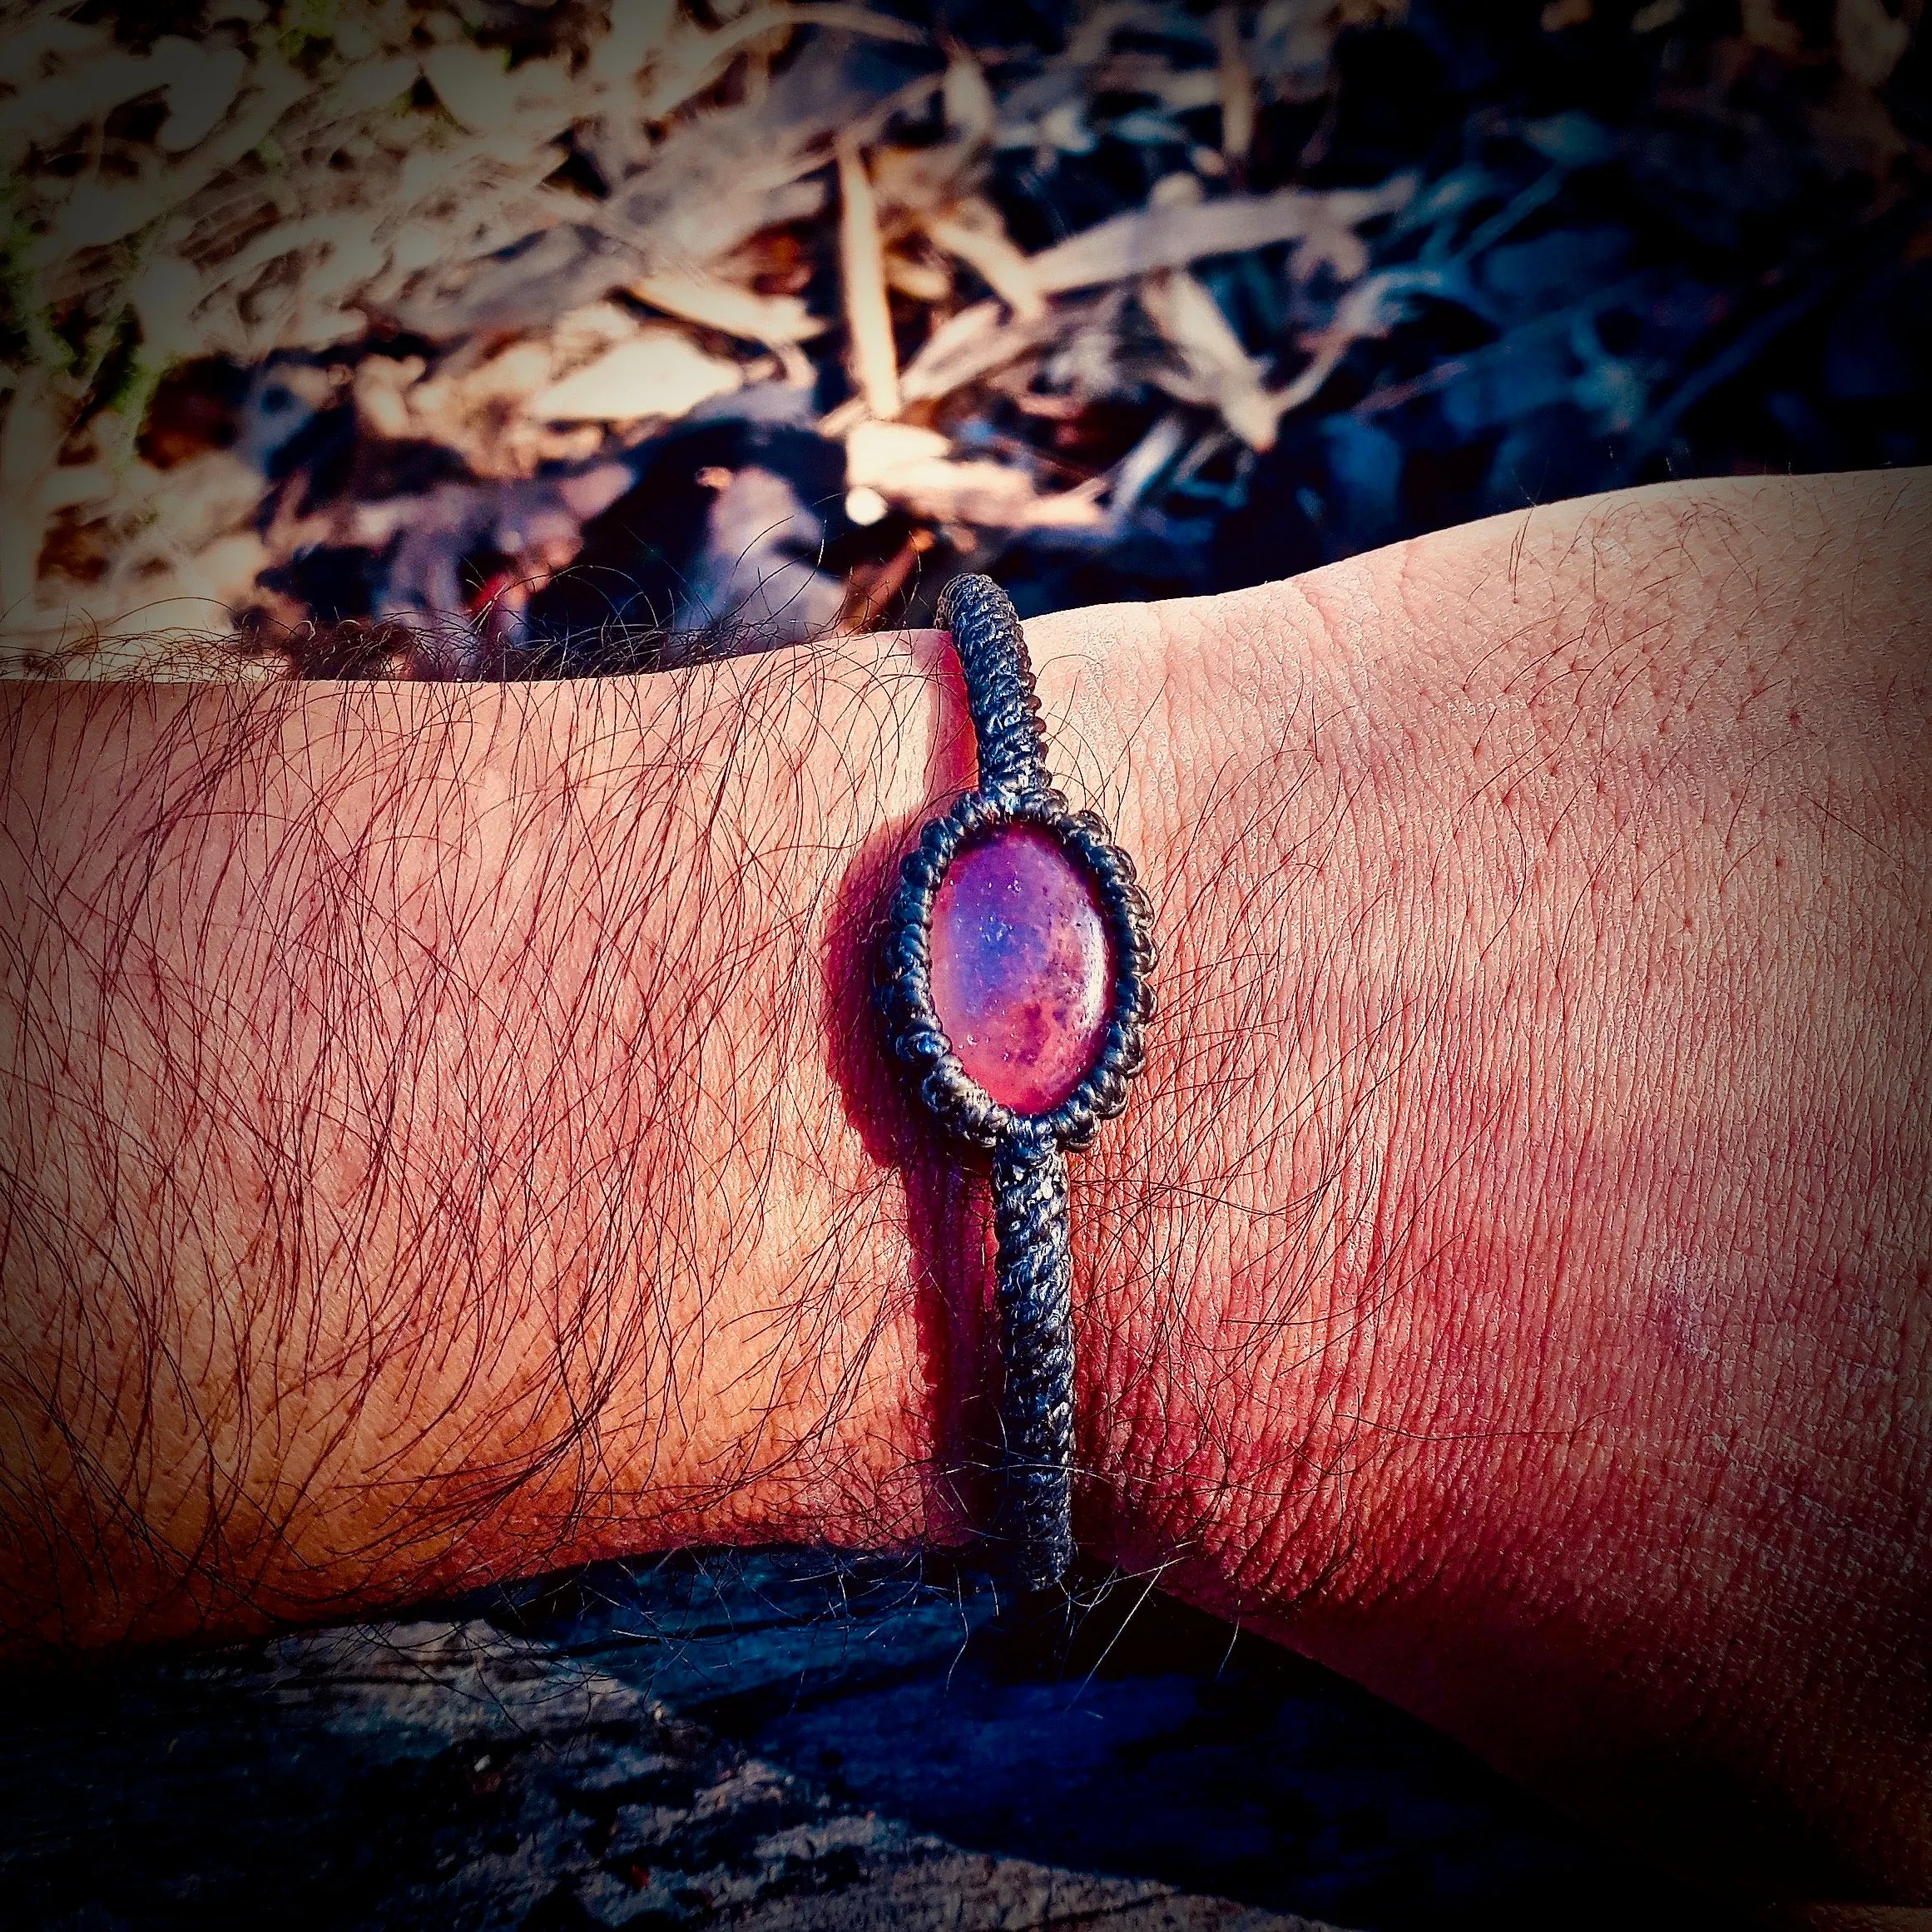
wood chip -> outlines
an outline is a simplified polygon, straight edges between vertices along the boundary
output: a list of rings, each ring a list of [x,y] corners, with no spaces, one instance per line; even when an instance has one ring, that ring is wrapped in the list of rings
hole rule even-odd
[[[841,136],[835,146],[841,206],[840,238],[841,269],[854,377],[872,415],[884,421],[897,415],[902,404],[884,272],[884,252],[874,197],[861,154],[850,136]]]
[[[642,277],[627,285],[629,294],[666,314],[729,334],[773,347],[804,342],[822,334],[830,324],[813,315],[798,295],[766,295],[716,276],[696,273],[664,273]]]

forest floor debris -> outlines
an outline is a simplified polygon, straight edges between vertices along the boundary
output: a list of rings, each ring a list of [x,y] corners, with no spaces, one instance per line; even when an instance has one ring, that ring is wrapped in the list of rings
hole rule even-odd
[[[1444,0],[1305,0],[954,8],[943,32],[921,9],[798,0],[224,0],[77,8],[40,1],[0,12],[0,142],[9,166],[0,381],[0,667],[79,675],[537,675],[634,667],[833,629],[918,621],[953,570],[995,568],[1025,610],[1252,582],[1470,515],[1664,475],[1932,459],[1932,74],[1916,0],[1452,7]]]

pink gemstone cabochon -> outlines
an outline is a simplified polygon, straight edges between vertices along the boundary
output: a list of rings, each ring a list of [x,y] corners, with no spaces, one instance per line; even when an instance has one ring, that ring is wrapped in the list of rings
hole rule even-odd
[[[934,1010],[964,1071],[995,1101],[1021,1113],[1040,1113],[1057,1107],[1078,1087],[1095,1063],[1107,1028],[1113,970],[1112,948],[1103,913],[1089,879],[1052,835],[1031,825],[1010,825],[954,855],[935,894],[930,924],[931,990]]]

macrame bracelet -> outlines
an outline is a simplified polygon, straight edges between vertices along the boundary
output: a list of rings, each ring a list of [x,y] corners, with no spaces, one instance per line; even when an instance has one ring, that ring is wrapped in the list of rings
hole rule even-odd
[[[948,584],[936,614],[961,659],[978,746],[978,787],[927,825],[903,866],[885,935],[878,1003],[892,1048],[916,1094],[952,1134],[991,1153],[1004,1441],[1000,1529],[1023,1587],[1038,1590],[1059,1582],[1072,1561],[1073,1350],[1067,1150],[1086,1146],[1099,1122],[1119,1112],[1141,1060],[1154,959],[1147,906],[1128,859],[1092,812],[1072,813],[1048,776],[1032,671],[1018,617],[1005,595],[984,576],[964,576]]]

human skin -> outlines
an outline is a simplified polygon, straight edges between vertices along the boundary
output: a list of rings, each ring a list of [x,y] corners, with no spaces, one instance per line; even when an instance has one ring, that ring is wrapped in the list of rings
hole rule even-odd
[[[1351,1673],[1593,1821],[1788,1917],[1880,1924],[1860,1903],[1932,1905],[1932,478],[1888,475],[1673,486],[1497,518],[1233,597],[1070,614],[1028,625],[1058,774],[1138,857],[1163,955],[1147,1073],[1074,1177],[1079,1533],[1087,1548]],[[986,1236],[977,1191],[896,1096],[866,1010],[868,939],[895,855],[972,771],[963,696],[939,640],[915,634],[632,679],[515,686],[18,687],[7,696],[0,1059],[0,1630],[12,1658],[336,1615],[513,1573],[696,1539],[958,1540],[978,1499],[960,1449],[983,1354]]]

